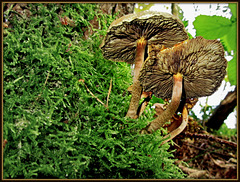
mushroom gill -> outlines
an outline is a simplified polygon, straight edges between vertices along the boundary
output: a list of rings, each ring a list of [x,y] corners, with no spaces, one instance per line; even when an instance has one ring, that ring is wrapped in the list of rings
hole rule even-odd
[[[186,98],[195,98],[204,96],[208,96],[214,93],[220,85],[226,73],[227,62],[224,56],[224,50],[222,44],[217,40],[207,40],[200,36],[193,39],[184,41],[171,48],[165,49],[154,55],[149,56],[145,62],[140,74],[139,80],[145,92],[151,91],[156,96],[163,99],[168,99],[172,97],[171,103],[164,112],[149,124],[146,131],[151,132],[157,130],[167,121],[173,116],[176,111],[176,105],[179,105],[180,101],[173,98],[179,98],[179,95],[175,95],[174,89],[176,88],[174,75],[181,74],[183,78],[182,87],[180,86],[177,90],[182,90],[182,88]]]

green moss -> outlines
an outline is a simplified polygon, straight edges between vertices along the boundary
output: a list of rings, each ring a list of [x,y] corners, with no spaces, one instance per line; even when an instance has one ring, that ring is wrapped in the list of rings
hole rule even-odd
[[[148,117],[142,117],[137,120],[126,121],[124,117],[129,105],[130,96],[124,93],[132,83],[131,70],[129,64],[112,62],[104,59],[99,46],[108,27],[115,17],[104,15],[97,11],[98,4],[27,4],[32,13],[30,17],[19,16],[15,14],[12,18],[9,12],[4,12],[6,17],[14,27],[6,30],[3,40],[4,50],[4,115],[3,136],[8,142],[4,149],[3,178],[67,178],[71,179],[104,178],[183,178],[184,176],[180,169],[174,165],[174,156],[168,152],[169,144],[158,147],[162,141],[159,131],[152,135],[141,135],[137,132],[147,124]],[[84,34],[83,27],[90,27],[89,22],[96,16],[101,28],[93,31],[95,32],[87,40],[83,39]],[[108,110],[87,91],[84,85],[79,82],[80,78],[84,80],[88,88],[101,100],[106,103],[110,81],[112,78],[113,85],[111,91]],[[69,16],[76,26],[62,25],[59,17]]]

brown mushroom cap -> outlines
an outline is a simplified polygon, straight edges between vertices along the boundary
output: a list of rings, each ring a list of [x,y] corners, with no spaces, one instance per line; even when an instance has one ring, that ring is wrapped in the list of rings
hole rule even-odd
[[[132,64],[134,63],[136,55],[136,41],[142,37],[148,41],[148,44],[159,44],[163,45],[168,48],[189,38],[183,24],[179,19],[172,15],[167,13],[158,12],[150,11],[138,12],[140,13],[126,15],[114,21],[110,26],[104,40],[100,46],[103,52],[104,57],[113,61],[123,61]]]
[[[224,56],[224,49],[221,43],[217,40],[207,40],[200,36],[193,39],[185,41],[171,48],[165,49],[155,55],[151,55],[146,61],[140,73],[139,80],[143,87],[143,90],[147,92],[152,91],[155,96],[165,99],[166,98],[171,98],[173,85],[173,74],[180,73],[183,75],[183,88],[185,92],[187,98],[193,98],[197,97],[208,96],[215,92],[220,85],[226,73],[227,62]]]

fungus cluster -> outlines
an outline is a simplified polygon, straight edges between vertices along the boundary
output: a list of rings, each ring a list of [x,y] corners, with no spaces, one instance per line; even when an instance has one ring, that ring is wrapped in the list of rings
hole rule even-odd
[[[185,105],[186,100],[211,95],[220,85],[226,73],[227,60],[224,57],[224,48],[218,40],[207,40],[200,36],[193,39],[189,40],[183,24],[180,20],[171,14],[158,12],[145,11],[135,14],[126,15],[116,20],[111,24],[101,45],[103,56],[107,59],[114,61],[122,61],[135,65],[132,89],[132,96],[126,117],[134,118],[138,117],[137,112],[142,91],[152,93],[156,96],[163,99],[171,99],[171,102],[165,111],[164,111],[145,128],[141,133],[151,133],[162,127],[179,109],[182,114],[183,121],[178,130],[174,131],[174,136],[185,128],[188,118],[187,104]],[[183,107],[179,108],[180,102],[182,102]]]
[[[162,50],[156,54],[153,54],[147,58],[140,74],[139,79],[144,91],[151,91],[156,96],[163,99],[167,99],[171,98],[171,102],[167,109],[163,113],[150,123],[146,130],[149,133],[158,129],[175,114],[182,99],[183,103],[187,99],[196,98],[204,96],[208,96],[214,93],[220,85],[226,73],[227,62],[224,56],[224,49],[219,40],[207,40],[200,36],[193,39],[184,41],[181,43],[174,46],[174,47]]]
[[[227,60],[224,57],[224,50],[222,44],[217,40],[207,40],[200,36],[193,39],[185,41],[169,49],[165,49],[155,55],[150,56],[146,61],[141,71],[140,81],[142,84],[145,91],[152,91],[155,96],[165,99],[166,98],[171,98],[171,94],[173,89],[173,81],[172,77],[178,73],[180,73],[184,78],[184,90],[187,98],[193,98],[197,97],[208,96],[215,92],[220,85],[226,73]]]
[[[111,24],[103,41],[100,47],[103,52],[103,56],[107,59],[114,61],[126,62],[130,64],[134,64],[134,73],[132,91],[132,96],[128,111],[126,116],[132,118],[137,118],[137,112],[139,101],[141,96],[142,88],[138,79],[140,70],[141,70],[144,60],[148,56],[144,53],[148,51],[148,45],[158,45],[158,47],[163,47],[168,48],[189,38],[183,24],[179,19],[170,14],[166,13],[158,12],[146,11],[144,12],[138,12],[140,13],[126,15],[116,20]]]

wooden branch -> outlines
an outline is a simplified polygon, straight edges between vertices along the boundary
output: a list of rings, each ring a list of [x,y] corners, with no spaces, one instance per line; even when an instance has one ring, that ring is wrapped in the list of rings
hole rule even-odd
[[[224,121],[228,116],[234,109],[237,105],[237,88],[235,88],[235,90],[231,92],[228,93],[224,99],[220,104],[215,110],[208,120],[205,124],[208,128],[212,128],[213,129],[218,130],[224,122]]]
[[[179,8],[177,4],[179,3],[171,3],[171,13],[177,17],[179,16],[178,10]]]
[[[80,79],[79,82],[84,84],[85,87],[88,92],[99,102],[104,106],[107,108],[107,105],[103,103],[100,99],[91,92],[85,83],[86,82],[82,79]]]
[[[108,109],[108,104],[111,91],[112,87],[112,77],[110,81],[109,89],[107,97],[107,101],[106,106]]]

